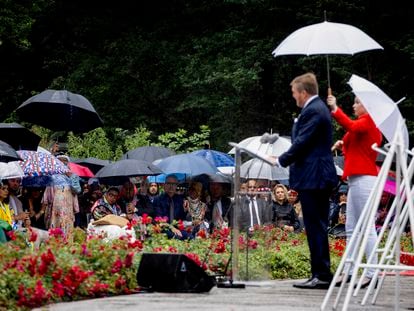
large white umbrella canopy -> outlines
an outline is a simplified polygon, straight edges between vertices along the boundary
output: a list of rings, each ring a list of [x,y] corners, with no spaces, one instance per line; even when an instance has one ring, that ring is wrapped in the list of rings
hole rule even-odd
[[[352,88],[353,93],[359,98],[377,126],[389,142],[393,141],[394,136],[397,131],[402,131],[402,135],[406,149],[409,145],[409,137],[407,128],[399,109],[396,103],[376,85],[369,81],[356,75],[352,75],[348,83]]]
[[[274,57],[285,55],[317,55],[322,54],[326,55],[328,88],[330,88],[330,84],[329,61],[328,54],[338,54],[351,55],[368,50],[383,49],[381,45],[357,27],[351,25],[339,23],[334,23],[325,21],[323,22],[303,27],[295,31],[282,41],[272,53]]]
[[[272,52],[273,56],[288,55],[303,55],[334,54],[346,54],[351,55],[368,50],[383,49],[383,47],[360,29],[351,25],[339,23],[335,23],[324,21],[324,22],[304,27],[297,30],[291,34],[279,44],[277,48]]]
[[[291,144],[290,139],[283,137],[279,137],[274,141],[263,143],[263,136],[254,136],[245,139],[238,143],[237,145],[255,152],[274,156],[279,156],[290,148]],[[227,153],[231,154],[235,154],[235,149],[234,147]],[[272,134],[273,137],[278,134]]]

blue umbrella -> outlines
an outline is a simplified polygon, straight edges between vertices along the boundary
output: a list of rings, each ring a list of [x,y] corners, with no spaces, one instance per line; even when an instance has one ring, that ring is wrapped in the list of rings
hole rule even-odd
[[[172,174],[179,173],[186,174],[186,176],[193,176],[203,174],[214,174],[218,172],[217,168],[213,165],[207,160],[201,157],[197,156],[193,154],[188,153],[186,154],[180,154],[167,157],[155,164],[159,168],[166,174]]]
[[[211,163],[216,167],[223,167],[234,166],[235,164],[233,157],[226,153],[210,149],[200,149],[202,150],[197,150],[192,152],[191,154],[202,157],[209,161]]]
[[[160,175],[152,176],[148,176],[147,181],[150,183],[165,183],[166,177],[170,174],[158,174]],[[186,179],[186,175],[181,173],[175,173],[174,175],[178,178],[178,182],[185,182]]]

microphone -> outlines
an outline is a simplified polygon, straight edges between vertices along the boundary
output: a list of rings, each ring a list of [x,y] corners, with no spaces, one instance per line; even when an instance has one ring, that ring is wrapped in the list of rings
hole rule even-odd
[[[264,133],[260,139],[260,141],[262,144],[267,143],[272,144],[276,142],[279,138],[279,134],[270,134],[266,132],[267,133]]]

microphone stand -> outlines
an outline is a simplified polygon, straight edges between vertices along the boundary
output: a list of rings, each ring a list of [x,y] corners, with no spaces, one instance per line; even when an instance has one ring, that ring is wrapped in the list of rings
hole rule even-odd
[[[232,219],[231,242],[230,257],[225,269],[225,274],[226,272],[231,260],[232,265],[228,282],[219,282],[217,285],[218,288],[245,288],[245,284],[241,283],[234,283],[234,277],[238,275],[238,239],[239,233],[238,214],[240,207],[239,191],[240,187],[240,176],[241,156],[241,152],[239,148],[235,147],[235,158],[234,191],[233,190],[234,197],[234,201],[232,207]]]

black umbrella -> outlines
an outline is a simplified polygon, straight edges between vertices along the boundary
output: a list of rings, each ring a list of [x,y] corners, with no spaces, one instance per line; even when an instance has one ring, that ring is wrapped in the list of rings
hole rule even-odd
[[[140,160],[128,159],[124,159],[109,164],[105,166],[96,173],[94,176],[98,178],[115,177],[127,176],[126,177],[140,176],[157,175],[163,173],[159,168],[146,161]]]
[[[17,108],[16,111],[20,118],[28,122],[34,123],[55,131],[71,131],[78,133],[87,132],[103,125],[103,121],[99,116],[90,102],[86,98],[81,95],[64,90],[46,90],[41,93],[30,98]]]
[[[126,152],[122,157],[122,159],[132,159],[143,160],[151,163],[155,161],[156,160],[165,158],[175,154],[176,153],[172,150],[168,148],[160,146],[143,146]]]
[[[111,163],[111,161],[107,160],[102,160],[97,158],[91,157],[87,157],[89,158],[81,159],[71,159],[74,163],[82,165],[87,167],[95,174],[102,168],[107,165]]]
[[[38,145],[42,137],[40,137],[25,127],[17,123],[0,123],[0,139],[9,144],[16,150],[37,150]]]
[[[17,153],[9,144],[5,142],[0,140],[0,162],[5,162],[16,161],[21,160],[21,159]]]

